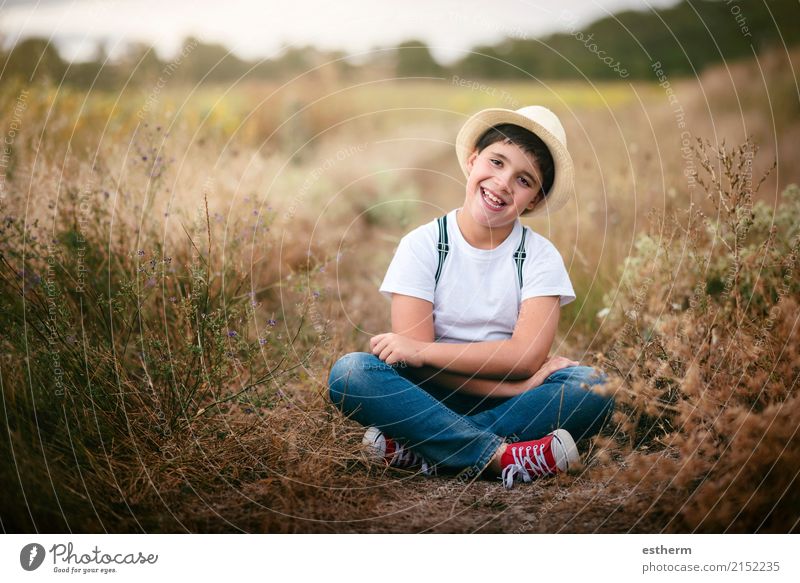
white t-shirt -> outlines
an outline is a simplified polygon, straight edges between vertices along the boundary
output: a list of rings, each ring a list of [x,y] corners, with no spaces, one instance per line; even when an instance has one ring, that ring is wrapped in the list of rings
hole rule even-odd
[[[520,243],[523,225],[518,218],[510,235],[496,248],[489,250],[478,249],[470,245],[461,234],[456,217],[457,208],[447,214],[447,228],[450,247],[437,287],[434,276],[438,265],[438,225],[436,220],[420,226],[402,238],[379,291],[390,299],[393,292],[433,302],[434,333],[436,341],[460,343],[511,339],[519,313],[521,302],[527,298],[541,296],[559,296],[562,306],[574,300],[575,294],[561,256],[551,242],[527,227],[525,246],[526,258],[523,264],[523,286],[520,290],[516,264],[512,256]]]

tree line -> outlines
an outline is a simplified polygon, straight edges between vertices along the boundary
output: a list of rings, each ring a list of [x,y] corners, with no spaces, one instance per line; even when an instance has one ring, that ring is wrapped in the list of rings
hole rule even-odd
[[[289,47],[273,58],[249,61],[240,58],[220,44],[202,42],[195,38],[186,38],[180,51],[170,59],[162,59],[149,45],[131,44],[123,55],[110,60],[103,44],[98,44],[94,57],[86,61],[71,63],[64,60],[52,43],[40,38],[27,38],[0,55],[3,78],[18,76],[29,81],[45,78],[79,87],[112,88],[123,85],[152,84],[167,75],[174,80],[194,84],[204,82],[229,83],[239,80],[282,80],[303,74],[338,80],[351,80],[378,75],[405,77],[451,77],[491,79],[653,79],[651,64],[658,61],[671,77],[694,76],[706,67],[723,61],[745,58],[777,44],[795,45],[800,39],[800,28],[794,24],[800,14],[796,0],[687,0],[673,7],[649,12],[625,11],[582,26],[567,10],[557,15],[563,32],[531,39],[521,29],[507,30],[505,39],[498,44],[475,47],[461,59],[448,65],[437,62],[426,43],[413,39],[394,47],[379,48],[357,63],[341,51],[322,51],[312,47]]]

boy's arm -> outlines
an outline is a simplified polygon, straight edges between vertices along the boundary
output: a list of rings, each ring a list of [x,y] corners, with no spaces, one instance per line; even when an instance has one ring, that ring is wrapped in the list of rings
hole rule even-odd
[[[513,397],[542,383],[528,378],[521,380],[499,380],[459,374],[433,368],[429,366],[424,366],[417,368],[410,368],[411,378],[419,384],[433,382],[437,385],[463,393],[480,396],[503,397]]]
[[[389,364],[403,361],[413,367],[431,366],[435,369],[471,376],[478,375],[483,378],[510,379],[524,379],[532,377],[542,366],[546,360],[555,337],[560,310],[560,298],[556,296],[546,296],[529,298],[522,302],[520,313],[512,338],[508,340],[457,344],[433,342],[433,324],[431,302],[394,294],[392,304],[392,321],[394,333],[377,335],[371,339],[371,348],[373,353]],[[396,298],[408,298],[399,302],[395,310]],[[428,305],[426,312],[419,303]]]
[[[509,381],[481,378],[473,375],[453,373],[434,366],[422,366],[411,369],[414,380],[418,382],[428,382],[433,381],[442,386],[471,394],[504,397],[516,395],[531,387],[527,385],[527,381]],[[392,297],[392,305],[391,312],[393,333],[402,337],[425,344],[434,344],[434,329],[431,303],[425,300],[395,293]]]

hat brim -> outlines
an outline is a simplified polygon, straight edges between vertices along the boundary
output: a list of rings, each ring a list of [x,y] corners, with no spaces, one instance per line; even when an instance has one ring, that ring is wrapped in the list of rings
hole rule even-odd
[[[512,110],[497,108],[481,110],[469,118],[462,127],[456,138],[456,150],[460,166],[465,175],[468,176],[467,159],[474,150],[478,139],[491,127],[502,124],[513,124],[528,130],[538,136],[549,149],[554,162],[554,182],[544,201],[538,204],[527,216],[554,212],[562,207],[568,200],[574,184],[574,169],[572,159],[565,144],[544,127],[527,117]]]

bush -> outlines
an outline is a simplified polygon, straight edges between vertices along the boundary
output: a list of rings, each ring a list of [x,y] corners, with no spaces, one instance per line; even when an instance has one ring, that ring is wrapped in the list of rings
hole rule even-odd
[[[800,248],[800,189],[793,185],[784,191],[777,211],[753,198],[762,181],[751,175],[756,148],[750,141],[733,149],[697,142],[696,155],[701,169],[695,178],[707,193],[715,215],[709,217],[692,205],[683,216],[654,216],[650,232],[638,237],[635,251],[620,274],[623,300],[612,305],[603,327],[607,347],[597,363],[613,373],[619,431],[617,443],[605,439],[601,459],[612,454],[623,460],[622,469],[608,466],[600,473],[610,480],[609,486],[639,493],[628,499],[629,510],[672,531],[764,531],[787,532],[797,528],[800,505],[797,488],[792,487],[800,457],[800,399],[794,389],[800,370],[796,317],[799,287],[795,276]]]
[[[235,240],[221,251],[207,209],[178,242],[160,240],[156,222],[138,230],[125,220],[124,200],[113,216],[107,190],[68,186],[50,226],[6,214],[0,229],[0,322],[3,365],[2,386],[8,430],[0,439],[2,483],[7,487],[2,518],[5,531],[58,531],[137,530],[164,520],[163,512],[137,516],[137,507],[159,504],[174,493],[237,479],[257,455],[265,462],[272,456],[268,439],[244,448],[252,424],[243,416],[257,407],[271,407],[276,393],[269,383],[296,366],[293,339],[274,341],[275,301],[268,291],[256,292],[248,271],[225,256],[247,256]],[[305,306],[291,301],[291,290],[284,295],[284,305],[297,306],[284,313],[282,325],[300,332]],[[251,243],[269,256],[273,247],[269,232],[257,225],[252,229]],[[234,231],[246,227],[234,218],[226,227]],[[102,184],[107,178],[101,175],[88,184]]]

